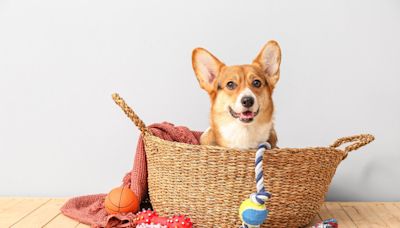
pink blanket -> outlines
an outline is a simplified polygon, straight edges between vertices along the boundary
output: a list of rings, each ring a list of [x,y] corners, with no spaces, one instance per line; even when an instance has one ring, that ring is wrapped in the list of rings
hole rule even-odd
[[[79,221],[79,222],[91,225],[93,227],[133,227],[133,221],[134,215],[131,213],[124,215],[108,215],[104,208],[104,200],[107,194],[98,194],[94,195],[80,196],[71,199],[65,203],[61,209],[61,212],[65,215]],[[143,141],[141,136],[138,141],[136,151],[133,167],[131,171],[124,176],[123,181],[123,186],[129,186],[134,193],[138,196],[139,201],[143,201],[147,196],[147,166],[146,155]],[[172,124],[165,122],[149,126],[150,131],[156,136],[166,140],[192,144],[199,144],[199,139],[202,132],[191,131],[188,128],[179,126],[177,127]]]

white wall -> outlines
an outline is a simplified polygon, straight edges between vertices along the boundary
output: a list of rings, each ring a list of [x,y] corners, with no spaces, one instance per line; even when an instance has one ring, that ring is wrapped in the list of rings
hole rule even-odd
[[[191,68],[191,50],[198,46],[204,46],[228,64],[249,63],[267,40],[274,39],[279,41],[283,50],[282,76],[274,96],[277,108],[276,124],[281,146],[298,147],[331,144],[337,137],[369,132],[376,136],[376,142],[351,154],[340,166],[332,183],[328,200],[400,200],[400,156],[399,152],[400,144],[400,2],[395,0],[377,1],[210,1],[84,1],[80,0],[56,1],[1,0],[0,7],[0,195],[65,196],[105,192],[119,184],[123,175],[131,168],[138,132],[110,98],[111,93],[117,91],[134,107],[147,123],[166,120],[198,129],[206,129],[209,103],[207,95],[200,89]]]

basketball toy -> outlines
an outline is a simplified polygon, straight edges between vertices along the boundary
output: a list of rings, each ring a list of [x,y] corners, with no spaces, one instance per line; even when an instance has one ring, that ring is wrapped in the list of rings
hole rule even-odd
[[[115,188],[109,192],[105,199],[105,209],[109,215],[110,214],[126,213],[130,212],[135,213],[139,210],[139,202],[137,196],[127,187],[124,186],[122,187]]]

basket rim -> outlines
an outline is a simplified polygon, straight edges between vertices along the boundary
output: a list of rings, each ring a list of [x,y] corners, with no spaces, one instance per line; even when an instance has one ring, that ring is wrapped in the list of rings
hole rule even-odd
[[[207,150],[210,153],[219,153],[225,151],[230,151],[233,153],[255,153],[257,149],[245,149],[229,148],[218,146],[209,145],[191,144],[185,143],[166,140],[151,134],[146,134],[144,135],[144,139],[146,142],[146,138],[151,138],[152,140],[159,141],[163,143],[171,144],[172,145],[176,147],[185,148],[199,148],[203,150]],[[271,153],[289,153],[293,154],[309,150],[321,150],[321,149],[329,151],[333,151],[339,153],[343,156],[346,156],[347,153],[343,150],[338,148],[329,147],[315,146],[315,147],[293,148],[288,147],[282,148],[276,148],[269,150],[267,150]]]
[[[271,151],[276,151],[281,153],[286,152],[297,152],[301,151],[319,149],[317,150],[335,151],[344,154],[342,158],[343,159],[347,158],[348,153],[366,145],[373,141],[374,141],[375,137],[370,134],[360,134],[356,135],[338,138],[333,144],[327,147],[316,147],[294,148],[281,148],[270,150]],[[132,121],[138,128],[144,136],[144,138],[149,137],[152,135],[151,131],[139,117],[126,103],[117,93],[113,93],[112,97],[114,101],[124,112]],[[174,143],[174,146],[194,148],[198,147],[202,150],[217,151],[227,151],[229,150],[233,152],[255,152],[255,149],[244,150],[228,148],[221,147],[217,146],[188,144],[163,140],[165,144],[166,143]],[[338,148],[347,143],[352,143],[343,149]],[[155,137],[161,140],[161,138]]]

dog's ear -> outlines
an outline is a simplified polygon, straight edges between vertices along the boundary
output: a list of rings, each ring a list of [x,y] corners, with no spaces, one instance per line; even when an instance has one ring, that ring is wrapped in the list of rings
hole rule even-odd
[[[197,48],[193,50],[192,57],[192,65],[197,78],[201,87],[209,93],[213,92],[217,88],[216,79],[219,73],[221,68],[224,64],[216,58],[216,57],[206,50],[202,48]]]
[[[264,46],[256,58],[254,59],[253,64],[259,65],[265,74],[267,78],[268,82],[270,82],[272,85],[274,87],[278,81],[280,76],[281,51],[279,44],[275,41],[271,40],[265,45]]]

